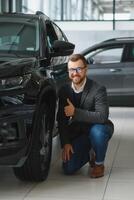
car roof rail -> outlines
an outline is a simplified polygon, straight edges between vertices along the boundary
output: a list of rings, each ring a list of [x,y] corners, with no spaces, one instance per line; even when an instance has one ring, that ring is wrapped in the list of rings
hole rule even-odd
[[[34,14],[39,15],[46,15],[41,11],[36,11],[36,13]]]
[[[41,11],[36,11],[36,13],[34,14],[41,16],[39,15],[43,15],[46,19],[50,19],[48,16]]]
[[[116,41],[129,40],[134,40],[134,37],[120,37],[118,38],[112,38],[104,41],[101,43],[106,42]]]

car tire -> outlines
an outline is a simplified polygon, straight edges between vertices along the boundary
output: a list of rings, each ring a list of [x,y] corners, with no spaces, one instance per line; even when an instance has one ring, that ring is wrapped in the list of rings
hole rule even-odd
[[[33,129],[32,138],[31,149],[28,157],[23,166],[19,167],[15,167],[13,168],[15,176],[21,180],[26,181],[43,181],[47,178],[50,166],[51,159],[52,145],[52,133],[54,117],[52,117],[52,113],[48,106],[49,105],[44,104],[39,107],[39,108],[37,112],[35,112],[35,115],[33,121]]]

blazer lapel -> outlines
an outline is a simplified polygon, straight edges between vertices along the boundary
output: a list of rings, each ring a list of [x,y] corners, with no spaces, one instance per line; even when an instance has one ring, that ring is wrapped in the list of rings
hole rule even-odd
[[[80,105],[81,107],[83,105],[89,92],[90,92],[90,88],[92,87],[92,81],[91,81],[88,79],[87,79],[84,89],[82,93],[82,95]]]

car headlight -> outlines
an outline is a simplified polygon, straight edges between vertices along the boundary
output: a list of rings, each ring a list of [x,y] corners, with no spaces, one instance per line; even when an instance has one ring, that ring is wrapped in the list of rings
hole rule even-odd
[[[25,85],[30,79],[31,78],[31,74],[27,74],[27,75],[12,77],[4,79],[1,80],[1,82],[2,86],[7,87],[13,87],[21,85]]]

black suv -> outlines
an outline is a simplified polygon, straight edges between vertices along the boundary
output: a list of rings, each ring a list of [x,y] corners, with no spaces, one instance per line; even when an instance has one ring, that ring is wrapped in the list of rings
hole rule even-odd
[[[54,132],[53,130],[55,122],[55,116],[57,100],[57,91],[61,84],[67,80],[67,72],[66,68],[67,66],[66,62],[69,55],[73,53],[74,47],[73,43],[69,43],[65,35],[57,25],[41,12],[32,15],[26,14],[19,14],[15,13],[9,14],[0,14],[0,165],[7,165],[12,166],[15,174],[20,180],[38,181],[42,181],[46,179],[48,174],[51,159],[52,139]]]
[[[118,38],[115,38],[104,41],[90,47],[83,51],[82,53],[85,57],[87,60],[89,64],[89,71],[88,75],[89,77],[106,86],[108,94],[109,102],[111,106],[134,106],[134,37],[122,37]]]

